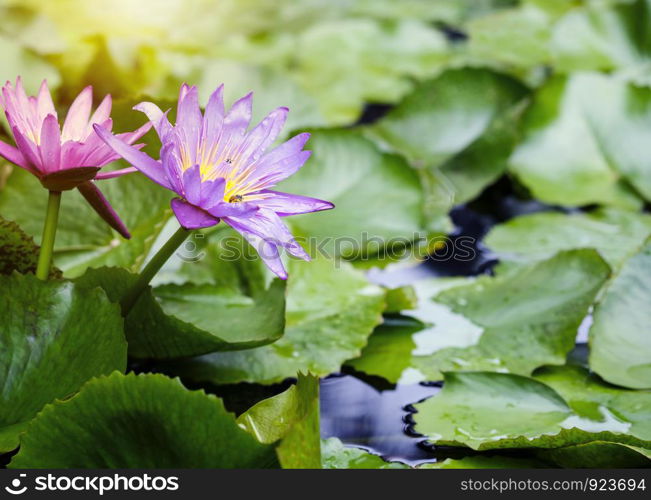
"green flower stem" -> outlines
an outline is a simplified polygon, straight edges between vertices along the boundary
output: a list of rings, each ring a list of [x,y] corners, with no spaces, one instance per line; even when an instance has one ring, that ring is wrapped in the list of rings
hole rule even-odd
[[[47,280],[51,269],[52,257],[58,220],[62,192],[58,191],[49,191],[48,203],[39,256],[36,273],[37,277],[42,280]]]
[[[123,316],[126,317],[137,301],[140,295],[149,284],[151,280],[172,255],[187,238],[191,231],[184,228],[180,227],[146,265],[139,275],[138,279],[125,295],[120,302]]]

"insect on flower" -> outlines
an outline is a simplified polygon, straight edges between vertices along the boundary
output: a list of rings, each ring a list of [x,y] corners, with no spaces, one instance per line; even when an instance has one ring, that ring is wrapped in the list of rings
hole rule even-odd
[[[125,237],[130,237],[128,230],[93,181],[114,177],[135,171],[132,167],[100,174],[101,167],[118,159],[118,155],[97,136],[93,127],[108,131],[112,128],[111,112],[112,100],[110,94],[105,97],[91,116],[92,100],[92,87],[86,87],[73,102],[61,128],[47,83],[43,81],[37,96],[27,96],[20,77],[17,77],[15,88],[9,81],[2,88],[0,103],[4,110],[17,147],[12,146],[0,141],[0,156],[30,172],[38,178],[44,187],[53,192],[58,192],[77,188],[100,216],[112,227]],[[150,122],[135,131],[118,135],[126,144],[131,144],[144,135],[151,127]],[[144,145],[137,145],[133,148],[138,148]]]
[[[187,229],[195,229],[213,226],[223,220],[246,238],[256,249],[270,269],[282,279],[287,277],[278,248],[284,248],[292,255],[309,261],[309,256],[297,242],[282,221],[281,217],[330,209],[334,207],[333,203],[308,197],[271,190],[274,185],[298,171],[312,154],[302,149],[309,137],[309,133],[302,133],[267,151],[278,136],[287,117],[288,109],[284,107],[277,108],[252,129],[248,131],[252,110],[252,93],[240,99],[226,112],[223,101],[223,86],[219,87],[210,97],[203,116],[199,107],[197,87],[184,84],[181,88],[178,103],[176,124],[172,125],[165,114],[153,103],[145,102],[138,104],[134,109],[144,112],[150,119],[161,140],[160,160],[155,160],[99,126],[95,126],[98,135],[119,154],[149,178],[178,195],[172,202],[172,208],[181,226]]]

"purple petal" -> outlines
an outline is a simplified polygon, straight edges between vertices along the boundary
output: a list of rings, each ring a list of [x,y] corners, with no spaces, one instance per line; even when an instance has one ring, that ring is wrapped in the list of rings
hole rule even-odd
[[[284,280],[288,277],[278,250],[277,246],[256,235],[239,228],[233,226],[235,230],[239,232],[254,248],[259,255],[270,270],[280,278]]]
[[[153,159],[136,148],[125,143],[97,125],[94,126],[95,131],[100,138],[119,155],[152,180],[170,190],[170,184],[161,163]]]
[[[147,122],[141,126],[137,129],[131,132],[119,133],[115,136],[124,142],[130,145],[134,142],[139,139],[148,132],[151,128],[153,124],[152,122]]]
[[[253,234],[277,246],[282,246],[291,254],[305,260],[310,260],[309,256],[299,244],[295,240],[293,236],[277,214],[269,210],[261,209],[245,217],[224,217],[224,221],[236,229]]]
[[[32,170],[28,163],[25,159],[20,151],[16,148],[0,140],[0,156],[1,156],[10,162],[19,166],[27,169],[31,171]]]
[[[49,173],[59,170],[61,163],[61,134],[57,118],[53,115],[48,115],[45,119],[42,126],[40,141],[41,139],[40,147],[43,169],[44,172]]]
[[[271,187],[281,181],[292,175],[301,168],[310,156],[312,152],[301,150],[311,135],[308,133],[302,133],[281,144],[271,151],[263,156],[257,163],[254,170],[248,177],[247,182],[250,190],[258,190]]]
[[[242,136],[248,127],[252,116],[252,103],[253,93],[251,92],[234,103],[224,119],[224,127],[229,137],[233,137]]]
[[[187,229],[199,229],[213,226],[219,223],[219,218],[214,217],[203,210],[178,198],[174,198],[171,202],[172,208],[181,226]]]
[[[232,203],[221,201],[218,204],[205,209],[210,213],[216,217],[222,218],[223,217],[248,217],[259,210],[257,203],[250,203],[244,202]]]
[[[223,99],[223,85],[220,85],[211,95],[208,101],[203,118],[202,131],[202,143],[205,147],[209,148],[213,146],[219,138],[223,127],[225,113]]]
[[[177,153],[177,147],[174,142],[170,142],[162,146],[161,153],[161,159],[162,165],[166,178],[171,190],[182,196],[183,194],[183,184],[182,180],[183,172],[181,161]],[[177,134],[173,131],[167,139]]]
[[[181,141],[184,146],[182,150],[187,158],[182,158],[191,165],[200,161],[197,156],[199,145],[199,139],[203,122],[198,100],[198,92],[196,87],[192,86],[183,91],[178,103],[177,118],[175,130],[180,136]]]
[[[85,139],[88,122],[92,105],[92,86],[86,86],[73,102],[66,117],[61,134],[66,140],[76,140],[80,141]]]
[[[273,111],[250,131],[240,149],[239,155],[242,162],[248,164],[249,162],[258,160],[264,152],[276,139],[284,126],[289,109],[284,106]]]
[[[132,108],[145,114],[152,124],[162,142],[164,142],[167,135],[171,130],[172,126],[167,117],[167,112],[163,113],[161,109],[156,104],[149,102],[142,102]]]
[[[199,206],[201,198],[201,182],[200,165],[195,165],[185,170],[182,175],[182,194],[189,203]]]
[[[275,212],[280,216],[288,216],[332,209],[335,205],[330,202],[314,198],[298,195],[268,190],[262,190],[259,194],[269,195],[264,198],[255,202],[259,206],[265,209],[269,209]]]
[[[131,237],[130,233],[110,204],[93,181],[88,181],[79,185],[78,188],[81,193],[98,215],[122,236],[127,239]]]
[[[201,186],[201,197],[199,205],[202,206],[209,207],[217,205],[224,198],[226,181],[222,178],[218,178],[211,181],[204,181]]]

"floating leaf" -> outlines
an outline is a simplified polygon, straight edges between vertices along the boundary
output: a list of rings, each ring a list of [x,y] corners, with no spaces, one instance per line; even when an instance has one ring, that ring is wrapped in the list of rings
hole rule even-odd
[[[258,441],[268,444],[283,439],[276,450],[283,468],[321,468],[321,444],[319,430],[319,380],[315,376],[299,374],[297,383],[282,393],[262,401],[257,404],[238,417],[237,421],[240,426],[256,437]]]
[[[32,275],[14,274],[10,276],[0,276],[0,372],[0,429],[0,451],[7,451],[18,446],[17,436],[24,428],[21,424],[31,419],[48,402],[71,395],[90,378],[126,368],[126,345],[119,308],[108,300],[104,292],[99,289],[86,290],[70,282],[58,281],[43,282]]]
[[[609,267],[594,250],[585,249],[562,252],[548,260],[531,263],[495,277],[483,276],[473,280],[455,279],[427,281],[417,284],[421,297],[419,310],[405,312],[427,325],[420,328],[408,319],[400,324],[387,323],[387,327],[376,329],[361,357],[349,362],[355,369],[387,378],[391,382],[411,383],[426,380],[440,380],[444,371],[506,371],[527,375],[540,366],[548,364],[563,364],[569,351],[573,348],[577,330],[610,272]]]
[[[308,144],[309,149],[314,151],[311,160],[295,175],[282,183],[278,190],[305,194],[334,202],[336,210],[287,218],[288,223],[307,239],[310,249],[315,245],[331,257],[336,255],[357,256],[376,253],[390,243],[405,245],[414,240],[423,230],[423,214],[424,194],[418,175],[402,158],[380,152],[370,141],[353,132],[344,130],[322,130],[314,132]]]
[[[501,448],[554,448],[596,441],[609,441],[649,448],[651,444],[651,394],[647,391],[630,391],[616,389],[602,383],[582,368],[574,366],[545,368],[534,379],[510,374],[482,372],[447,373],[443,390],[435,396],[417,405],[416,429],[434,443],[467,446],[478,450]]]
[[[286,325],[285,334],[281,339],[270,345],[244,351],[217,353],[167,364],[166,370],[193,381],[223,384],[247,381],[268,384],[294,376],[300,371],[323,375],[338,371],[345,360],[358,356],[373,328],[381,322],[381,314],[385,306],[383,289],[369,283],[361,273],[345,262],[336,263],[322,258],[309,262],[290,260],[287,299]]]
[[[586,110],[602,99],[602,93],[597,91],[604,76],[592,74],[576,74],[569,77],[554,77],[538,91],[524,118],[523,139],[514,152],[510,160],[511,169],[536,198],[546,203],[570,206],[597,204],[613,205],[625,208],[636,208],[640,206],[640,201],[628,185],[624,183],[596,138]]]
[[[651,464],[651,450],[623,444],[601,441],[595,441],[590,443],[538,451],[537,456],[565,468],[596,468],[601,469],[624,468],[649,468]]]
[[[641,250],[626,262],[607,288],[604,296],[596,308],[594,314],[594,321],[590,330],[590,368],[607,381],[622,386],[639,389],[651,389],[651,337],[648,332],[651,321],[651,310],[649,306],[651,299],[651,241],[647,241]]]
[[[372,454],[362,449],[353,447],[347,447],[338,438],[330,438],[323,441],[321,446],[322,452],[322,463],[324,469],[409,469],[409,466],[400,462],[387,462],[377,455]]]
[[[223,350],[248,349],[273,342],[283,334],[284,324],[285,283],[280,280],[274,280],[269,287],[254,297],[232,287],[208,284],[202,285],[185,284],[181,285],[166,285],[144,292],[126,319],[125,330],[129,344],[129,353],[132,357],[165,359],[196,355]],[[112,268],[90,269],[77,281],[85,286],[101,286],[115,303],[119,301],[137,277],[122,269]]]
[[[20,450],[11,463],[12,468],[168,468],[258,468],[273,467],[276,462],[273,447],[261,444],[237,425],[234,416],[226,411],[221,400],[202,391],[189,391],[178,381],[159,375],[141,375],[113,373],[109,376],[95,379],[87,383],[78,394],[69,400],[48,405],[32,422],[22,440]]]
[[[635,252],[651,233],[651,216],[610,208],[604,208],[588,213],[565,214],[556,212],[546,212],[520,216],[492,228],[484,241],[487,246],[498,254],[501,260],[524,262],[548,258],[558,251],[580,248],[595,248],[613,268],[617,268],[631,253]]]

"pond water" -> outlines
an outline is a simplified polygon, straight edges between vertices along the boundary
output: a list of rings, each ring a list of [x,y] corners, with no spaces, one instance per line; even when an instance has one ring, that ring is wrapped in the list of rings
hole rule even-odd
[[[414,409],[411,405],[434,395],[441,390],[442,384],[422,383],[418,384],[392,385],[378,377],[371,377],[358,373],[334,374],[321,381],[321,432],[323,438],[336,437],[347,444],[363,448],[388,460],[398,460],[412,465],[451,457],[458,458],[467,452],[457,449],[427,445],[423,437],[414,433],[410,426]],[[519,215],[556,209],[536,202],[520,200],[512,193],[510,183],[503,179],[484,192],[480,198],[471,204],[457,207],[450,214],[456,229],[450,237],[453,243],[456,238],[472,238],[475,255],[473,259],[461,261],[453,258],[443,261],[430,259],[415,267],[410,268],[390,267],[384,270],[374,269],[367,274],[371,280],[384,286],[394,287],[412,284],[419,280],[436,277],[463,276],[474,276],[491,272],[498,260],[480,241],[494,225]],[[585,346],[578,346],[572,356],[579,363],[585,355]],[[589,317],[580,330],[577,340],[583,341],[589,325]]]

